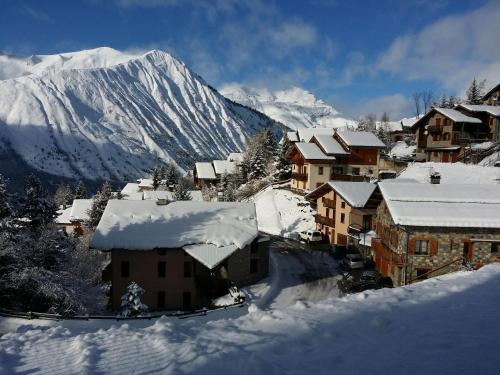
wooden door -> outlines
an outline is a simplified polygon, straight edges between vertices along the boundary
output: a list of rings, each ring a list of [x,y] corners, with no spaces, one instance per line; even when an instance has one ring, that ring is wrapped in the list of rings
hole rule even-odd
[[[447,162],[449,161],[449,153],[447,152],[443,152],[442,155],[442,162],[446,163]]]
[[[472,261],[473,253],[473,243],[469,241],[464,241],[463,250],[463,256],[464,262],[470,262]]]

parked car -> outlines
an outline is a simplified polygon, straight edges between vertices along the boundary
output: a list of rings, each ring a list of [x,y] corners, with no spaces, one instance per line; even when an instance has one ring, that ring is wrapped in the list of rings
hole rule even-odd
[[[308,243],[311,242],[321,242],[323,239],[321,232],[317,231],[304,231],[299,233],[299,239],[302,240],[303,240]]]
[[[343,263],[346,268],[353,269],[362,269],[364,265],[363,260],[360,254],[347,254],[343,261]]]
[[[365,272],[364,270],[360,277],[360,281],[365,282],[379,282],[381,275],[375,270],[366,270]]]

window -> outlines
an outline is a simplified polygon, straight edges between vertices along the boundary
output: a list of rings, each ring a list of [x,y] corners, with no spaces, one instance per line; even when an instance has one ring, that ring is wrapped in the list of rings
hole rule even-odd
[[[160,262],[158,262],[157,271],[158,269],[158,277],[162,278],[166,277],[166,262],[162,261]]]
[[[341,204],[341,208],[345,208],[346,206],[346,205],[345,201],[342,201]]]
[[[307,174],[307,166],[304,166],[303,171],[304,174]]]
[[[319,167],[318,168],[318,173],[319,175],[323,175],[323,168],[325,168],[321,166]]]
[[[165,300],[166,300],[165,296],[165,292],[163,291],[159,291],[157,294],[157,307],[158,309],[163,308],[165,308]]]
[[[343,174],[343,168],[341,167],[334,167],[333,170],[333,174],[336,175]]]
[[[442,119],[438,118],[436,120],[436,126],[438,126],[438,128],[441,124],[441,120]]]
[[[360,168],[352,168],[352,175],[356,175],[356,176],[360,175]]]
[[[341,213],[340,219],[341,223],[344,223],[345,221],[345,214],[343,213]]]
[[[328,208],[326,208],[326,217],[330,217],[330,209]]]
[[[255,241],[251,243],[250,248],[250,252],[253,253],[257,253],[258,251],[258,245],[257,241]]]
[[[188,262],[184,262],[184,277],[186,278],[190,278],[192,274],[192,266],[191,262],[187,261]]]
[[[190,310],[191,308],[191,292],[183,292],[183,309],[186,310]]]
[[[414,253],[418,255],[428,255],[429,253],[429,241],[427,240],[416,240],[415,243],[415,251]]]
[[[500,246],[499,246],[500,244],[498,243],[491,243],[491,253],[498,253],[499,248]]]
[[[121,277],[128,278],[130,275],[130,263],[127,261],[122,261],[121,264]]]
[[[250,273],[253,274],[254,274],[258,272],[259,260],[257,259],[251,259],[250,266]]]
[[[157,251],[158,255],[162,256],[166,255],[166,250],[164,249],[158,249]]]

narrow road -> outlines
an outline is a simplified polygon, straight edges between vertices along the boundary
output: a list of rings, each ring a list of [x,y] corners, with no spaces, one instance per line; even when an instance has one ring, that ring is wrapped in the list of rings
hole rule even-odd
[[[340,277],[337,261],[325,251],[315,249],[314,245],[310,246],[297,241],[274,237],[270,247],[270,259],[271,265],[269,281],[270,286],[266,293],[256,302],[261,309],[278,309],[292,305],[299,301],[306,302],[316,302],[325,298],[338,296],[337,281]]]

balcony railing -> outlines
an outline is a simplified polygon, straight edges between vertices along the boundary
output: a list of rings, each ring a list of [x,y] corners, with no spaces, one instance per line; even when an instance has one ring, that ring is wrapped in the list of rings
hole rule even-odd
[[[316,215],[315,216],[315,222],[321,224],[326,225],[333,228],[334,226],[335,228],[335,220],[331,218],[325,217],[318,214]]]
[[[296,180],[303,181],[307,181],[308,177],[308,175],[307,173],[293,172],[292,173],[291,178]]]
[[[358,175],[338,174],[332,174],[331,176],[331,180],[338,181],[345,181],[362,182],[369,181],[369,179],[367,177]]]
[[[334,200],[325,198],[323,201],[323,206],[329,208],[335,209],[336,208],[335,203],[335,201]]]
[[[427,131],[430,133],[441,133],[443,130],[443,126],[433,125],[434,126],[429,126],[427,127]]]

